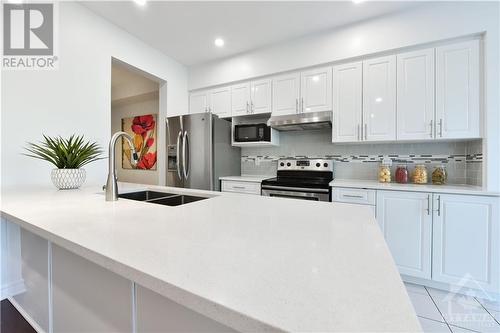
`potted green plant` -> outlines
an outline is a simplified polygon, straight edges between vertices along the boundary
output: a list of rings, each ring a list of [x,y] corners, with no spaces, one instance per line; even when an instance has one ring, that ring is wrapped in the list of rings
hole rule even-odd
[[[71,135],[67,140],[59,136],[54,138],[44,135],[44,140],[38,143],[29,143],[25,150],[29,153],[24,153],[23,155],[47,161],[57,167],[51,171],[51,177],[53,184],[59,189],[74,189],[78,188],[84,183],[86,176],[86,172],[82,167],[87,164],[103,158],[100,157],[103,151],[99,145],[95,142],[84,141],[84,136]]]

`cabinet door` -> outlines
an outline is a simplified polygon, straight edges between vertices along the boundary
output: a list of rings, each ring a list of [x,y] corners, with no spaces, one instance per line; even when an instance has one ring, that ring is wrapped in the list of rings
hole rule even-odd
[[[394,260],[401,274],[422,278],[431,279],[431,251],[432,233],[431,194],[426,193],[391,191],[377,191],[377,203],[376,208],[377,212],[376,216]]]
[[[232,116],[239,116],[248,114],[250,111],[250,83],[246,82],[241,84],[233,85],[231,88],[231,110]]]
[[[500,287],[499,279],[500,275],[500,232],[499,197],[491,197],[440,194],[434,194],[433,260],[433,280],[478,289],[482,288],[486,290],[498,291]]]
[[[253,81],[251,84],[251,113],[257,114],[264,113],[271,113],[271,104],[272,98],[271,100],[272,91],[271,86],[272,86],[270,78],[265,80]]]
[[[396,140],[396,56],[388,56],[369,60],[363,62],[363,139],[367,141],[373,141]]]
[[[332,138],[332,142],[352,142],[361,140],[362,108],[362,62],[357,62],[333,67],[333,115]]]
[[[436,121],[438,122],[436,130],[436,138],[475,138],[480,137],[480,110],[479,87],[479,73],[480,69],[479,58],[479,40],[465,42],[436,48]]]
[[[231,117],[231,91],[230,87],[224,87],[222,88],[215,89],[210,92],[210,111],[220,117]]]
[[[272,115],[277,116],[298,113],[298,107],[300,96],[300,73],[293,73],[285,75],[279,76],[272,78],[272,88],[273,92],[272,97]]]
[[[301,98],[299,108],[300,112],[304,113],[311,112],[329,111],[332,110],[332,67],[324,67],[322,68],[318,68],[307,71],[301,72]]]
[[[434,49],[427,49],[397,55],[397,140],[410,140],[429,139],[434,138]]]
[[[190,93],[189,98],[189,114],[192,114],[208,112],[209,103],[208,101],[209,95],[207,91],[199,91],[201,92],[196,92]]]

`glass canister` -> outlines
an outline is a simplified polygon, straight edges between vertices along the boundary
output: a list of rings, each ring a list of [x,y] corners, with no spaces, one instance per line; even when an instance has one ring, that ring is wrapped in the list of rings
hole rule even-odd
[[[413,183],[416,184],[426,184],[428,181],[428,175],[426,166],[423,164],[417,164],[413,173]]]
[[[378,179],[380,183],[390,183],[391,181],[391,171],[390,164],[386,163],[382,163],[379,168]]]
[[[395,179],[397,183],[401,183],[404,184],[408,183],[408,178],[409,178],[408,174],[408,170],[406,165],[401,164],[397,166],[395,175]]]
[[[436,185],[441,185],[446,184],[447,179],[447,175],[445,167],[442,165],[437,165],[434,169],[433,173],[432,174],[432,183]]]

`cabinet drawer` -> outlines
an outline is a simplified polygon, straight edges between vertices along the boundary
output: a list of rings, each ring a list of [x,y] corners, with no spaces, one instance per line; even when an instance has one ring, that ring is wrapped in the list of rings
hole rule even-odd
[[[261,184],[257,182],[252,182],[230,181],[222,181],[222,191],[225,192],[233,192],[260,195],[261,191]]]
[[[360,204],[371,205],[375,205],[375,190],[362,189],[346,188],[332,188],[332,201],[337,202],[353,203]]]

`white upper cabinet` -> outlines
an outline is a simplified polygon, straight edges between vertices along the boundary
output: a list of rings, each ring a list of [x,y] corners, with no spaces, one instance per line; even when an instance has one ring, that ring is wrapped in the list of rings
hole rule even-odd
[[[400,273],[410,276],[429,279],[431,278],[432,238],[432,195],[428,193],[407,192],[397,191],[377,191],[377,199],[376,212],[377,220],[384,235],[385,239]]]
[[[311,112],[330,111],[332,110],[332,67],[323,67],[301,72],[301,98],[299,108],[300,112],[305,113]]]
[[[266,79],[262,80],[256,81],[251,82],[251,91],[250,112],[254,114],[269,113],[272,111],[272,83],[271,79]]]
[[[362,114],[362,62],[356,62],[333,67],[333,110],[332,133],[332,142],[352,142],[361,140]]]
[[[231,116],[231,91],[230,87],[223,87],[221,88],[214,89],[210,91],[209,99],[210,103],[210,111],[215,114],[222,118]]]
[[[397,140],[409,140],[432,139],[434,136],[434,95],[435,91],[434,86],[434,48],[399,54],[397,56]]]
[[[479,40],[473,40],[465,42],[443,46],[436,48],[436,138],[450,139],[451,138],[475,138],[480,137],[480,103],[479,78],[480,74],[479,51]]]
[[[274,77],[272,81],[272,114],[276,116],[298,113],[299,108],[300,90],[300,72],[293,73]]]
[[[499,197],[434,194],[433,256],[433,280],[477,289],[482,288],[488,291],[498,291],[500,287],[500,232]]]
[[[201,91],[197,92],[194,92],[190,93],[189,98],[189,114],[201,113],[208,112],[209,104],[209,95],[208,91]]]
[[[365,141],[390,141],[396,139],[396,55],[372,59],[363,62],[363,135]]]
[[[232,116],[238,116],[245,115],[250,113],[250,82],[234,85],[231,88],[231,110]]]

